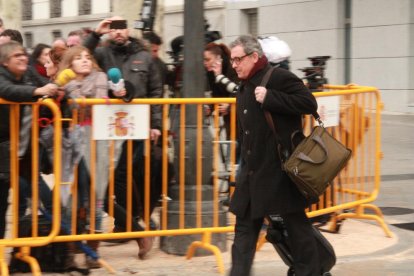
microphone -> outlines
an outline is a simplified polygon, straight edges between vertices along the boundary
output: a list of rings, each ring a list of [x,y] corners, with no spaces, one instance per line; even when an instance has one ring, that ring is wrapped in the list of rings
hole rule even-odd
[[[122,75],[120,70],[118,68],[112,67],[114,68],[110,68],[107,73],[109,81],[108,79],[109,90],[110,89],[114,91],[117,92],[125,88],[124,80],[122,79]]]
[[[76,73],[71,69],[64,69],[59,73],[53,83],[59,87],[62,87],[66,85],[67,83],[76,78]],[[42,98],[42,99],[46,99],[50,97],[48,95],[44,95]]]
[[[76,73],[71,69],[64,69],[63,71],[59,73],[54,82],[57,86],[61,87],[66,85],[67,83],[76,78]]]

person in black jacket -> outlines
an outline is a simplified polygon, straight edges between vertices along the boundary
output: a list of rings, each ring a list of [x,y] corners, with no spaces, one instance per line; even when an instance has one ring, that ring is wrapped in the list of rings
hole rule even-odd
[[[312,230],[312,226],[307,218],[304,210],[308,203],[285,172],[281,168],[281,161],[278,154],[278,146],[275,138],[265,119],[264,110],[270,112],[276,125],[282,141],[281,148],[291,151],[290,137],[293,132],[302,129],[302,115],[314,113],[317,109],[317,103],[314,97],[299,78],[287,70],[275,68],[265,88],[259,85],[270,66],[257,39],[250,36],[241,36],[230,44],[232,65],[241,81],[240,88],[237,94],[237,118],[239,137],[241,144],[241,160],[234,193],[231,198],[230,211],[236,215],[235,235],[232,247],[232,266],[230,276],[237,276],[250,275],[251,268],[256,249],[257,239],[265,217],[274,214],[280,215],[284,220],[291,243],[292,256],[294,260],[295,275],[322,275],[319,266],[317,246]]]
[[[0,98],[10,101],[21,102],[28,102],[35,101],[41,97],[46,96],[54,96],[57,92],[57,86],[53,84],[47,84],[43,83],[33,75],[31,70],[28,70],[28,56],[23,47],[19,42],[11,41],[4,44],[0,45]],[[10,128],[9,105],[0,104],[0,148],[1,152],[0,165],[0,238],[4,237],[5,231],[5,218],[8,205],[7,201],[10,184]],[[20,138],[19,151],[19,167],[20,176],[30,183],[31,177],[31,152],[30,139],[26,140]],[[46,183],[39,176],[39,184],[40,194],[43,203],[49,211],[51,208],[51,193]],[[21,117],[25,117],[25,107],[21,106]],[[30,191],[22,191],[21,189],[20,193],[29,196]],[[21,118],[21,127],[23,127],[23,122],[25,118]],[[24,136],[30,136],[30,133]]]
[[[236,73],[229,62],[230,52],[226,45],[213,43],[206,44],[204,51],[204,66],[207,72],[207,78],[209,87],[212,93],[211,97],[234,97],[237,87],[238,79]],[[218,110],[216,110],[223,118],[226,131],[226,137],[228,141],[230,138],[230,115],[229,104],[223,103],[218,105]],[[207,116],[211,114],[213,106],[209,106],[206,111]]]
[[[115,29],[111,29],[111,23],[115,20],[124,20],[120,17],[116,16],[111,18],[105,19],[98,24],[97,28],[86,37],[84,44],[93,54],[100,67],[106,72],[111,68],[116,67],[122,72],[122,76],[126,83],[130,84],[127,91],[130,98],[162,98],[162,83],[155,63],[149,51],[147,51],[142,42],[129,36],[129,31],[125,26]],[[127,143],[123,142],[122,151],[115,172],[115,201],[115,232],[124,232],[126,229],[125,213],[127,202],[126,198],[127,170]],[[134,201],[143,206],[144,184],[142,173],[144,169],[143,155],[144,151],[144,144],[142,140],[133,140],[133,164],[134,168],[133,179]],[[151,114],[150,139],[156,143],[161,134],[161,105],[151,105]],[[144,258],[152,246],[153,238],[139,238],[137,241],[140,248],[138,258]],[[108,42],[106,46],[97,47],[103,34],[108,34]],[[138,218],[143,216],[143,210],[138,210],[135,208],[133,216]],[[136,231],[142,229],[135,220],[132,223],[132,228]],[[108,200],[105,200],[105,211],[108,211]]]

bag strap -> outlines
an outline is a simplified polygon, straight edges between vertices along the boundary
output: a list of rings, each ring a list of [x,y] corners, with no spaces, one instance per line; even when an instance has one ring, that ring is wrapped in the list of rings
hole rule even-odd
[[[267,122],[270,128],[274,134],[279,145],[282,145],[281,140],[276,130],[275,124],[271,115],[269,111],[265,110],[264,109],[264,114]],[[265,74],[261,82],[260,86],[261,86],[265,87],[267,84],[272,73],[274,69],[274,67],[272,67],[268,69],[268,70]],[[324,127],[324,125],[318,113],[316,112],[314,113],[312,113],[312,115],[321,127]]]
[[[271,115],[269,111],[264,110],[264,114],[267,122],[269,126],[274,134],[279,145],[281,145],[281,140],[276,131],[274,123]],[[261,82],[260,86],[265,87],[266,87],[267,84],[273,71],[274,71],[274,67],[272,67],[268,69],[263,78]]]
[[[263,78],[260,85],[261,86],[265,87],[267,84],[273,71],[274,71],[274,68],[272,67],[268,69]]]

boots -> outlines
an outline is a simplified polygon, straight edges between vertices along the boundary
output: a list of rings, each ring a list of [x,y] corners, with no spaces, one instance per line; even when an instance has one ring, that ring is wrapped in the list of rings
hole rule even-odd
[[[147,254],[151,249],[153,245],[153,242],[154,238],[152,237],[142,237],[144,238],[140,238],[136,239],[137,243],[139,247],[139,251],[138,255],[139,259],[144,259]]]
[[[75,261],[75,246],[74,242],[68,242],[66,243],[67,247],[66,248],[67,252],[67,256],[64,262],[64,269],[65,271],[69,271],[72,268],[77,267],[77,265]]]
[[[91,257],[86,255],[86,266],[90,269],[92,269],[101,268],[101,264],[96,260],[95,260]],[[97,253],[98,253],[98,249],[100,241],[96,240],[88,240],[87,243],[88,246]]]

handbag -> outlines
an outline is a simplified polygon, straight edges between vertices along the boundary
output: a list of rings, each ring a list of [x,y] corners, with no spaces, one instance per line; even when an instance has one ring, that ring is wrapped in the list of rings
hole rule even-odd
[[[322,121],[318,113],[312,114],[319,125],[313,128],[311,134],[307,137],[303,135],[301,131],[294,132],[291,137],[292,147],[294,148],[292,153],[281,152],[281,140],[277,132],[272,116],[268,111],[264,111],[267,122],[274,134],[278,143],[278,153],[282,163],[282,168],[296,185],[298,189],[307,200],[311,203],[315,203],[319,201],[319,196],[323,194],[332,181],[345,166],[350,158],[352,151],[335,138],[325,129]],[[270,69],[263,78],[261,85],[266,84],[271,73],[272,69]],[[302,138],[300,142],[294,143],[296,137],[300,134]]]

